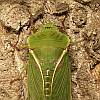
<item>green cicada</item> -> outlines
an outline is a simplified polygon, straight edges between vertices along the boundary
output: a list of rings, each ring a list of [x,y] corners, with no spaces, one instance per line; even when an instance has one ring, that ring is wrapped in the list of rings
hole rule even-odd
[[[53,24],[51,23],[47,23],[49,24],[44,25],[35,33],[30,36],[29,37],[27,43],[28,41],[29,51],[29,57],[28,72],[27,70],[28,76],[28,100],[71,100],[71,75],[70,68],[69,59],[67,51],[68,46],[70,42],[70,40],[68,36],[66,34],[59,32],[58,28]]]

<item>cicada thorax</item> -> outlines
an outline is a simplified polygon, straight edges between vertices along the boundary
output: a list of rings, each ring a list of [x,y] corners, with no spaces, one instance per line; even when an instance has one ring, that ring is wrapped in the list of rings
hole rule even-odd
[[[54,70],[50,70],[48,69],[43,71],[43,75],[44,81],[43,79],[44,82],[43,83],[44,95],[47,97],[51,96],[52,92],[52,81]]]

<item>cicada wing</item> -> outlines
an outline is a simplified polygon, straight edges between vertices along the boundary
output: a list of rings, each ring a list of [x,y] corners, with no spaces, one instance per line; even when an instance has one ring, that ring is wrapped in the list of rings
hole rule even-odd
[[[27,70],[28,76],[28,100],[44,100],[43,97],[44,99],[43,92],[43,82],[41,74],[39,69],[32,55],[30,54],[29,53],[29,58],[28,71]]]
[[[55,76],[54,77],[52,87],[52,91],[51,100],[71,100],[71,74],[70,69],[69,58],[67,54],[65,54],[61,62],[56,70]]]

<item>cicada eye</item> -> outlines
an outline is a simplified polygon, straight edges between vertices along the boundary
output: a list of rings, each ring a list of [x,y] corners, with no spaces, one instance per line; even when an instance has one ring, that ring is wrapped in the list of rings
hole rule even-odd
[[[53,28],[51,27],[44,27],[47,29]]]

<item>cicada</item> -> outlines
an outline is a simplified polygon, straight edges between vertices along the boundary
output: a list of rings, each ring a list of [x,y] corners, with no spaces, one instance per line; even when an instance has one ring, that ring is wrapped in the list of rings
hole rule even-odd
[[[68,36],[64,33],[60,32],[58,28],[52,23],[48,23],[39,28],[39,30],[35,33],[31,33],[33,34],[28,37],[27,41],[29,49],[29,60],[27,72],[28,76],[28,100],[71,100],[71,80],[70,63],[68,54],[67,49],[70,43],[70,40]]]

